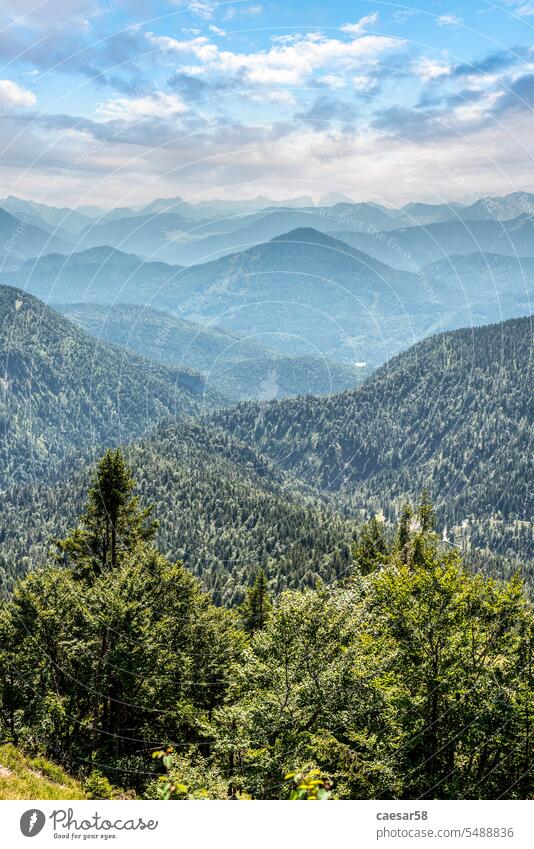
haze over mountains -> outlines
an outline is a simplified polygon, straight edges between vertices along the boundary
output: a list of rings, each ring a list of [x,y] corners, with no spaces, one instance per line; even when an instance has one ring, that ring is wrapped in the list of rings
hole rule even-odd
[[[22,511],[42,560],[47,534],[61,530],[61,497],[73,474],[81,488],[89,454],[107,445],[138,443],[131,450],[145,495],[167,505],[160,538],[168,553],[185,559],[222,601],[236,599],[245,580],[237,552],[266,567],[280,587],[341,574],[355,522],[377,509],[394,519],[405,496],[416,498],[425,484],[430,485],[441,520],[459,540],[465,523],[471,544],[500,554],[532,556],[532,505],[528,487],[531,454],[532,408],[529,390],[534,292],[534,196],[519,192],[502,198],[486,198],[471,204],[408,204],[400,210],[332,195],[318,206],[307,196],[279,204],[267,199],[189,203],[179,198],[158,199],[141,208],[67,210],[7,197],[0,205],[0,319],[0,423],[2,427],[2,503],[10,549],[29,564],[28,539],[17,541],[17,515]],[[30,504],[39,489],[40,519],[32,520]],[[249,403],[221,412],[221,407],[243,400]],[[310,552],[318,557],[316,570],[309,569]],[[71,488],[73,512],[78,496]]]
[[[516,192],[501,198],[495,197],[482,198],[470,205],[410,203],[398,210],[375,203],[340,201],[335,194],[328,203],[315,205],[311,199],[304,197],[282,203],[260,198],[248,202],[208,201],[192,204],[178,198],[158,199],[141,208],[123,208],[107,211],[82,207],[72,211],[50,207],[10,196],[0,201],[0,206],[21,222],[23,228],[33,226],[69,243],[68,251],[78,251],[93,247],[109,245],[151,259],[180,264],[204,262],[268,240],[300,227],[312,227],[326,233],[352,235],[352,244],[395,266],[402,262],[398,255],[373,253],[371,247],[378,233],[409,229],[407,234],[395,234],[394,239],[400,246],[413,252],[412,265],[434,261],[449,253],[452,241],[456,242],[455,254],[477,250],[491,250],[491,245],[510,242],[512,246],[501,251],[509,254],[517,244],[519,256],[532,256],[532,240],[524,221],[532,223],[534,195],[524,192]],[[431,229],[428,238],[419,226],[451,224],[451,226]],[[0,255],[22,256],[5,245]],[[0,238],[8,225],[0,221]],[[52,244],[44,250],[49,253],[57,249]],[[375,251],[384,250],[384,245],[375,246]],[[25,249],[24,257],[32,255]]]
[[[0,489],[15,481],[31,480],[47,474],[53,463],[70,455],[75,449],[92,447],[98,451],[105,445],[121,443],[141,434],[152,423],[164,416],[199,413],[199,405],[209,399],[203,380],[198,373],[157,365],[136,355],[94,340],[81,330],[32,296],[11,287],[0,286],[0,473]]]
[[[250,399],[267,400],[271,398],[305,394],[329,394],[353,387],[367,370],[313,356],[286,356],[249,336],[228,333],[216,327],[204,326],[188,322],[147,306],[125,305],[107,306],[88,304],[71,304],[57,307],[65,316],[96,338],[133,350],[158,363],[196,369],[204,374],[207,386],[216,390],[230,400]]]
[[[428,486],[449,527],[474,516],[474,537],[480,543],[484,522],[489,527],[494,522],[508,527],[501,540],[533,556],[532,525],[524,525],[522,520],[534,518],[532,441],[534,421],[532,336],[534,327],[532,316],[494,325],[456,331],[428,338],[388,362],[357,389],[324,399],[310,397],[262,404],[242,404],[214,415],[214,422],[239,437],[287,471],[322,490],[338,493],[353,508],[383,510],[397,516],[404,501]]]

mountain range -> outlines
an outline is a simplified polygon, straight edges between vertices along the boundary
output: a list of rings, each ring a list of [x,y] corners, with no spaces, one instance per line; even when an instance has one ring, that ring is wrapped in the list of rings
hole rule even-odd
[[[390,518],[399,514],[404,499],[413,498],[427,485],[440,511],[442,520],[450,527],[472,522],[471,539],[477,543],[497,536],[501,540],[494,550],[515,549],[531,557],[534,552],[533,526],[534,506],[531,483],[533,477],[532,318],[528,317],[497,324],[431,336],[389,361],[357,389],[323,399],[313,397],[259,404],[242,404],[215,414],[212,420],[270,458],[278,466],[323,491],[334,493],[352,510],[362,509],[384,511]]]
[[[118,208],[106,211],[92,207],[56,208],[10,196],[0,201],[0,207],[19,220],[16,226],[35,227],[70,245],[68,252],[85,250],[91,247],[113,246],[124,252],[132,252],[147,259],[185,265],[204,262],[266,241],[294,229],[310,226],[324,233],[330,233],[392,265],[410,270],[440,259],[449,252],[463,253],[489,249],[508,254],[516,249],[520,256],[532,256],[531,239],[521,223],[532,221],[534,195],[524,192],[516,192],[505,196],[482,198],[469,205],[454,203],[411,203],[397,209],[370,202],[354,202],[335,193],[316,204],[308,197],[278,202],[263,197],[248,201],[205,201],[190,203],[178,197],[157,199],[143,206]],[[24,258],[40,255],[38,240],[34,239],[35,251],[21,254],[8,250],[2,253]],[[380,233],[394,233],[389,248],[386,239],[379,238]],[[55,252],[57,243],[52,243],[45,252]],[[485,228],[482,223],[503,225]],[[5,228],[0,221],[0,236]],[[450,225],[435,229],[432,225]],[[409,257],[402,255],[408,249]]]
[[[225,604],[239,598],[256,564],[264,565],[277,587],[308,585],[344,575],[350,564],[350,545],[358,523],[375,511],[394,521],[407,497],[416,498],[427,485],[437,505],[440,525],[446,525],[452,542],[510,557],[533,557],[532,450],[532,319],[526,318],[432,336],[393,358],[356,389],[328,396],[245,403],[226,408],[197,375],[151,363],[130,351],[96,340],[29,294],[1,286],[2,448],[2,490],[0,494],[3,585],[7,589],[15,575],[45,558],[49,537],[63,532],[79,508],[93,458],[106,445],[122,443],[135,470],[143,500],[157,503],[160,518],[159,543],[166,555],[183,558]]]
[[[193,205],[178,198],[160,199],[140,208],[67,210],[8,198],[0,212],[3,263],[0,290],[0,490],[2,565],[6,576],[45,560],[48,536],[62,532],[77,509],[93,457],[109,445],[124,445],[138,476],[141,495],[163,506],[159,543],[168,556],[183,558],[222,603],[232,603],[241,597],[254,565],[263,564],[279,589],[339,577],[348,567],[355,526],[375,511],[394,522],[406,498],[416,499],[428,485],[452,544],[493,551],[497,570],[509,573],[515,557],[533,557],[531,356],[534,249],[531,194],[518,193],[471,204],[411,204],[396,210],[332,196],[330,206],[316,206],[306,197],[281,205],[211,202]],[[185,264],[146,259],[188,249]],[[190,260],[210,255],[216,258],[191,266]]]
[[[285,356],[251,337],[225,332],[218,328],[197,324],[174,317],[168,313],[145,306],[121,304],[106,306],[88,303],[59,305],[57,309],[73,322],[98,339],[133,350],[158,363],[194,369],[203,373],[207,384],[229,400],[266,399],[304,394],[323,395],[354,387],[361,379],[365,369],[310,356]]]
[[[486,253],[452,255],[415,273],[398,270],[336,239],[311,228],[296,230],[246,250],[189,268],[145,260],[106,246],[68,255],[53,254],[25,262],[20,269],[4,272],[3,282],[25,289],[50,304],[141,304],[212,329],[242,334],[286,356],[303,356],[350,364],[363,363],[369,368],[384,363],[387,359],[430,333],[483,322],[492,322],[529,313],[534,294],[533,259]],[[321,391],[322,381],[302,384],[301,392]],[[229,397],[237,397],[233,388],[227,387]],[[121,335],[107,339],[121,343]],[[337,378],[331,384],[343,388]]]
[[[162,417],[198,413],[201,405],[211,399],[203,379],[195,372],[157,365],[141,357],[94,339],[63,317],[26,292],[0,285],[0,488],[47,475],[51,466],[81,448],[92,448],[98,452],[104,445],[126,443]]]

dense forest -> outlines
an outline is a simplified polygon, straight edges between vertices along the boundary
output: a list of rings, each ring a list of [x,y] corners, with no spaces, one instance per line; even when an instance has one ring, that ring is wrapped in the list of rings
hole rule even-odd
[[[198,412],[200,403],[209,399],[203,379],[196,373],[183,369],[164,367],[104,343],[99,343],[37,299],[17,289],[0,285],[0,480],[0,489],[11,483],[47,476],[53,463],[61,462],[78,448],[124,442],[142,433],[151,424],[163,416]]]
[[[361,371],[348,364],[337,363],[318,356],[285,356],[255,339],[225,332],[216,327],[204,326],[180,319],[150,307],[122,304],[107,306],[90,303],[58,305],[58,309],[72,321],[100,340],[133,350],[158,363],[199,371],[206,377],[206,383],[230,401],[246,399],[266,399],[306,394],[329,394],[353,387],[361,376]]]
[[[435,514],[426,492],[415,509],[406,504],[393,534],[376,517],[362,527],[352,547],[353,568],[342,580],[275,595],[263,570],[252,576],[243,603],[232,610],[214,605],[185,566],[163,556],[154,545],[157,515],[135,495],[132,474],[119,449],[106,452],[96,468],[78,524],[55,543],[52,561],[18,581],[9,600],[0,607],[0,723],[3,738],[30,753],[38,751],[80,778],[89,798],[386,798],[400,799],[531,798],[534,616],[517,577],[506,584],[468,573],[458,552],[444,549],[434,531]]]
[[[351,509],[383,510],[388,518],[396,519],[406,497],[413,497],[427,485],[435,496],[441,522],[452,528],[465,522],[472,545],[485,547],[491,539],[494,552],[516,552],[531,559],[534,553],[531,518],[534,514],[531,483],[533,475],[532,442],[533,413],[532,396],[532,318],[524,318],[493,325],[442,334],[423,340],[379,369],[358,389],[327,398],[302,398],[259,404],[242,404],[218,412],[211,419],[271,458],[279,466],[322,490],[337,493]]]
[[[291,587],[313,586],[317,579],[328,581],[347,572],[356,520],[343,518],[324,503],[312,489],[297,483],[275,465],[223,431],[191,420],[180,423],[161,423],[150,436],[124,449],[138,482],[137,492],[145,501],[158,504],[159,520],[157,539],[159,550],[172,559],[181,559],[212,593],[216,603],[231,605],[241,601],[252,573],[260,566],[265,569],[276,592]],[[81,508],[90,476],[91,459],[87,453],[56,473],[56,479],[13,486],[0,495],[0,509],[2,516],[0,568],[2,590],[8,593],[16,576],[47,561],[51,538],[64,533]]]

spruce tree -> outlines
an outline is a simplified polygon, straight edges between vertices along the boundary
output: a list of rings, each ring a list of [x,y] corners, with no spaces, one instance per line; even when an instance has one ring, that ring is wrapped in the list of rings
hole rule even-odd
[[[368,522],[363,525],[360,531],[358,539],[353,548],[353,558],[362,575],[366,575],[374,571],[386,562],[389,554],[389,547],[385,535],[383,522],[373,516]]]
[[[417,512],[420,525],[420,529],[422,533],[432,532],[434,530],[436,518],[434,508],[430,496],[429,490],[425,487],[422,492],[420,501]]]
[[[157,528],[157,522],[150,520],[153,507],[140,508],[139,497],[133,494],[135,481],[120,449],[108,450],[98,463],[88,494],[87,504],[80,518],[80,525],[64,539],[55,541],[58,551],[58,559],[64,559],[80,577],[90,577],[114,568],[139,545],[151,541]]]
[[[409,503],[405,503],[403,507],[398,526],[396,543],[396,547],[403,562],[408,563],[409,555],[412,522],[413,516],[412,509]]]
[[[244,630],[250,634],[263,629],[267,623],[271,613],[272,606],[268,589],[268,583],[264,570],[260,569],[257,574],[254,584],[248,588],[242,608],[242,617]]]

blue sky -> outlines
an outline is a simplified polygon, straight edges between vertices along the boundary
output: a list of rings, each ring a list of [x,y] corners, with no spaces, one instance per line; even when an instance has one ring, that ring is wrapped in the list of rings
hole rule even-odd
[[[500,0],[496,2],[427,2],[416,4],[368,2],[213,2],[206,0],[147,2],[140,0],[0,0],[0,134],[2,195],[14,194],[47,203],[126,205],[178,194],[192,201],[215,196],[241,198],[265,194],[276,198],[341,191],[357,199],[395,204],[413,200],[474,199],[482,194],[534,189],[532,155],[534,88],[534,0]]]

